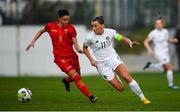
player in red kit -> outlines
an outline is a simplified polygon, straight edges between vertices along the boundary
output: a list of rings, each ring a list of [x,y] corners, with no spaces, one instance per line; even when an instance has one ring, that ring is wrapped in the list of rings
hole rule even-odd
[[[40,38],[43,33],[48,32],[49,35],[51,39],[53,47],[54,61],[62,71],[66,73],[69,76],[61,81],[64,83],[66,91],[70,91],[70,87],[69,83],[72,81],[74,81],[79,90],[86,96],[89,98],[92,103],[96,103],[97,99],[97,97],[94,97],[88,90],[85,84],[81,81],[80,72],[80,68],[78,58],[78,56],[73,49],[73,45],[74,47],[78,53],[83,53],[78,44],[76,36],[76,31],[72,24],[69,23],[70,17],[70,15],[68,11],[66,10],[58,10],[59,18],[57,21],[46,24],[42,29],[38,31],[34,37],[31,42],[27,47],[26,49],[27,51],[32,47],[34,47],[36,40]]]

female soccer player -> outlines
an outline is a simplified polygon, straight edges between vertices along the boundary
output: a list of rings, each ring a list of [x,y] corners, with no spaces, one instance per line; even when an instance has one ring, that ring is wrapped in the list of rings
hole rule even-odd
[[[43,33],[48,32],[50,37],[52,41],[54,58],[54,61],[62,71],[66,73],[69,77],[66,77],[68,78],[62,80],[65,85],[65,89],[70,92],[70,88],[69,83],[73,80],[78,88],[83,94],[89,98],[92,103],[95,103],[97,99],[97,97],[92,96],[85,85],[81,80],[80,75],[80,68],[78,58],[78,56],[73,49],[73,45],[77,52],[82,53],[82,51],[79,46],[76,37],[76,33],[75,29],[72,24],[69,23],[70,17],[70,15],[68,11],[66,10],[59,10],[58,15],[59,13],[59,18],[57,21],[46,24],[42,29],[37,32],[32,41],[27,47],[26,50],[28,50],[32,47],[34,47],[36,40],[40,38]]]
[[[141,100],[144,104],[148,104],[151,102],[147,99],[146,99],[138,84],[131,76],[127,70],[121,59],[117,54],[112,45],[114,39],[118,40],[119,41],[123,41],[128,44],[132,49],[134,44],[138,44],[138,42],[134,41],[135,42],[131,42],[131,40],[121,35],[114,30],[115,29],[104,28],[104,21],[103,17],[99,16],[101,17],[96,17],[91,21],[92,29],[93,30],[87,37],[84,42],[83,49],[83,50],[85,54],[88,58],[91,63],[91,65],[96,67],[101,76],[106,80],[116,89],[121,92],[124,90],[123,84],[122,83],[115,74],[115,73],[120,76],[122,76],[124,80],[128,83],[133,92],[138,95]],[[89,51],[88,47],[90,47],[92,50],[92,55]]]
[[[144,40],[144,45],[147,50],[148,54],[151,55],[153,54],[153,51],[148,43],[153,42],[154,48],[154,55],[158,62],[159,63],[154,64],[150,62],[147,62],[143,69],[151,68],[155,68],[166,72],[166,74],[168,82],[168,86],[172,89],[178,89],[179,87],[175,85],[174,86],[173,79],[173,67],[171,63],[170,64],[170,60],[168,48],[168,42],[175,43],[176,43],[179,41],[175,38],[169,38],[169,34],[167,30],[168,29],[162,28],[164,27],[164,23],[161,17],[160,17],[155,20],[155,29],[149,33],[148,37]]]

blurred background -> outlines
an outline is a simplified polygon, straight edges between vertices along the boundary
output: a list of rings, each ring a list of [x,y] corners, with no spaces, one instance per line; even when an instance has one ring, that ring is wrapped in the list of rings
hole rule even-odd
[[[156,17],[161,16],[165,21],[165,26],[169,31],[171,37],[175,36],[176,32],[180,27],[180,0],[0,0],[0,75],[5,76],[21,76],[36,75],[40,76],[59,75],[65,75],[59,69],[53,62],[53,58],[51,41],[47,33],[42,35],[43,37],[36,42],[35,49],[31,49],[29,52],[25,51],[26,46],[30,43],[37,30],[41,28],[47,23],[52,21],[56,21],[58,17],[57,11],[60,9],[66,9],[70,12],[71,16],[71,23],[74,24],[77,31],[80,46],[82,46],[84,39],[87,35],[90,30],[90,22],[93,17],[102,15],[105,19],[105,26],[107,27],[116,29],[117,31],[133,40],[138,40],[142,44],[132,49],[131,49],[126,45],[120,42],[115,42],[115,48],[126,65],[130,72],[137,72],[142,71],[142,67],[146,64],[147,61],[151,61],[156,62],[151,56],[148,56],[146,51],[142,43],[148,34],[154,27],[154,21]],[[81,67],[82,75],[98,74],[95,68],[91,67],[89,61],[85,56],[80,54],[79,56]],[[169,44],[171,60],[176,71],[179,71],[178,54],[176,48],[179,44],[175,45],[173,44]]]

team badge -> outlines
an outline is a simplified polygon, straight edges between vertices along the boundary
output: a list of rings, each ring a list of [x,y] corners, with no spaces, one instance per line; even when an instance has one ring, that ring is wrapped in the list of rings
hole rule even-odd
[[[108,37],[107,35],[106,40],[109,40],[109,36]]]
[[[64,29],[64,32],[67,33],[68,33],[68,29]]]

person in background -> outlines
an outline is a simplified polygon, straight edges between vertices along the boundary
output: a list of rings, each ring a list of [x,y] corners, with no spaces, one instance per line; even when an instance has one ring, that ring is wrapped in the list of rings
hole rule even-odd
[[[143,70],[147,69],[148,68],[154,68],[163,71],[165,71],[167,78],[168,83],[168,87],[172,89],[178,89],[179,87],[174,84],[173,79],[173,66],[170,61],[169,51],[168,46],[168,42],[175,43],[179,42],[178,41],[178,40],[174,38],[170,38],[169,35],[168,30],[164,28],[164,22],[162,18],[160,17],[158,17],[155,21],[155,29],[151,31],[147,37],[144,41],[144,45],[148,53],[148,55],[150,55],[154,54],[155,58],[157,59],[158,63],[154,63],[148,62],[146,64],[143,68]],[[150,47],[150,43],[153,42],[154,50]]]

